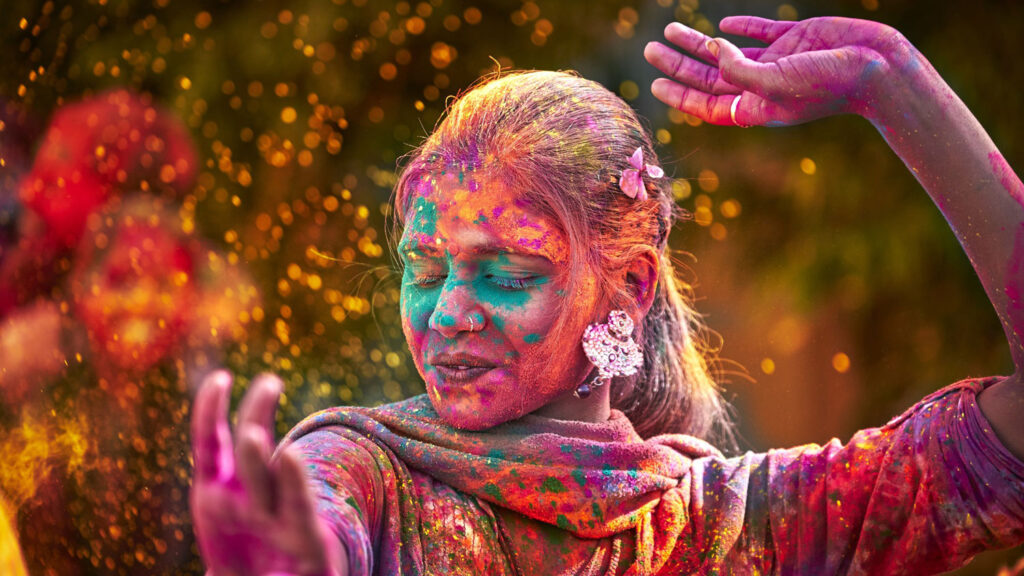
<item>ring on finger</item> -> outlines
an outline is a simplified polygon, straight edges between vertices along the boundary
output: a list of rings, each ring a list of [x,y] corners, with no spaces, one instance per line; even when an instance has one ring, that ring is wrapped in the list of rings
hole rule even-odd
[[[738,94],[733,100],[730,106],[730,118],[733,124],[736,126],[744,127],[737,121],[736,114],[742,95],[743,94]]]

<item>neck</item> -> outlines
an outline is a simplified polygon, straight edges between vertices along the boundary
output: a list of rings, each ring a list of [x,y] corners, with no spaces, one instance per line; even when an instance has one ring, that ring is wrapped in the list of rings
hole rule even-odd
[[[564,393],[535,411],[535,415],[561,420],[592,422],[603,422],[608,420],[610,416],[610,385],[606,384],[593,390],[587,398],[577,398],[574,394],[575,388]]]

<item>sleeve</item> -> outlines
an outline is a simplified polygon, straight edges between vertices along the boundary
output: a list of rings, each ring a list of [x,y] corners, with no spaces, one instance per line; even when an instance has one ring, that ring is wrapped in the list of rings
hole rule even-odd
[[[308,480],[315,496],[318,514],[329,526],[345,547],[349,560],[349,574],[353,576],[370,575],[373,569],[374,543],[381,528],[385,486],[375,456],[381,450],[370,439],[352,434],[340,427],[324,427],[299,437],[288,446],[299,455],[306,466]]]
[[[835,440],[823,446],[812,445],[731,459],[706,458],[695,460],[689,481],[689,528],[683,539],[701,553],[689,560],[708,569],[744,574],[929,574],[956,569],[982,550],[1014,546],[1024,541],[1024,465],[1004,448],[977,407],[976,394],[989,382],[961,382],[933,394],[884,427],[860,431],[844,446]]]

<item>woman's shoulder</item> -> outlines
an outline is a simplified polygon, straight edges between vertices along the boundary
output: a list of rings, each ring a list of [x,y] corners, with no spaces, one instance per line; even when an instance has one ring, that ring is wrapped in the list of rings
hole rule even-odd
[[[1003,379],[1003,376],[989,376],[991,377],[971,378],[965,379],[948,385],[929,394],[889,421],[884,427],[889,428],[897,427],[920,412],[929,410],[937,405],[942,405],[952,402],[956,402],[965,395],[972,400],[985,389]]]

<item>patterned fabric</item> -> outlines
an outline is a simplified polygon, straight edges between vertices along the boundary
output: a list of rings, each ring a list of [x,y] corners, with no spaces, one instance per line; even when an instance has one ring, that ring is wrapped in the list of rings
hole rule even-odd
[[[621,412],[600,424],[552,420],[531,415],[484,432],[465,432],[448,427],[436,416],[425,396],[377,408],[337,408],[314,414],[298,425],[282,443],[298,450],[307,463],[321,513],[349,551],[351,574],[848,574],[925,574],[954,569],[982,550],[1024,543],[1024,465],[1003,448],[977,407],[976,394],[996,379],[963,381],[931,395],[885,426],[858,432],[845,447],[837,441],[727,459],[711,446],[687,435],[666,435],[642,441]]]

